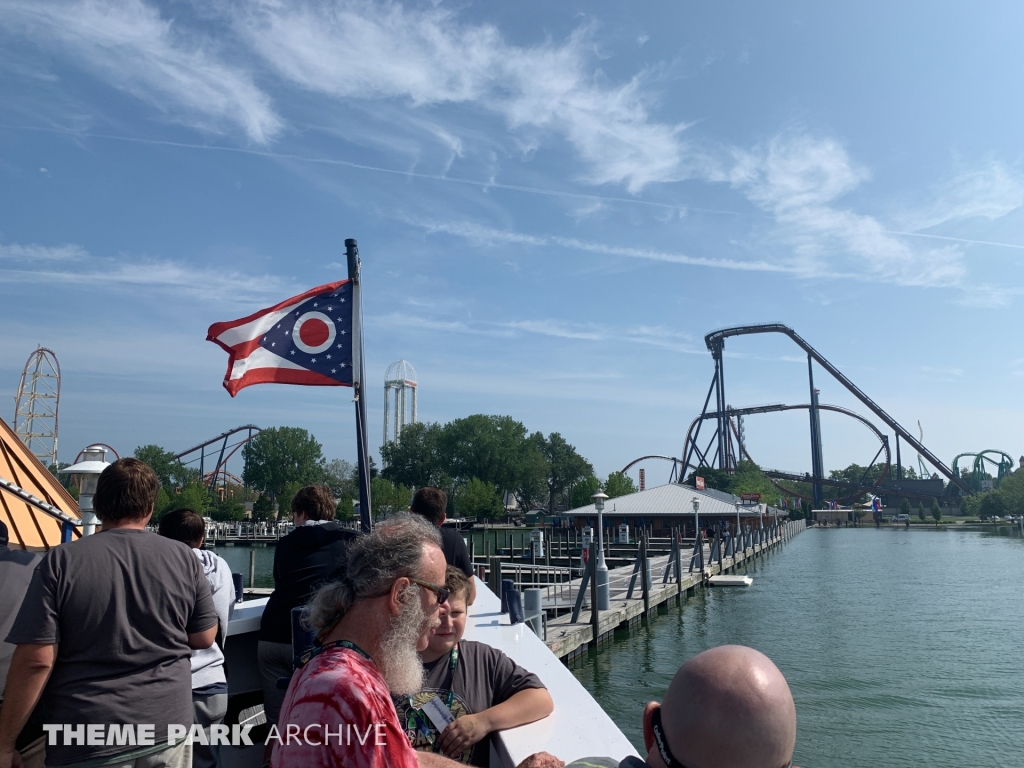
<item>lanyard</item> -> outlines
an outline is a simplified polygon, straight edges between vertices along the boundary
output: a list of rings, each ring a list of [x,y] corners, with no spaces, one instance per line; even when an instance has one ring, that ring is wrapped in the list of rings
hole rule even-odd
[[[434,744],[434,737],[432,733],[433,725],[420,709],[414,707],[412,695],[407,698],[409,721]],[[454,699],[454,676],[458,665],[460,653],[459,646],[457,643],[450,653],[446,705],[450,711]]]
[[[307,650],[300,658],[301,663],[300,666],[305,666],[308,662],[328,649],[337,647],[346,648],[355,652],[367,660],[372,662],[372,658],[362,649],[355,644],[348,640],[343,640],[336,641]]]

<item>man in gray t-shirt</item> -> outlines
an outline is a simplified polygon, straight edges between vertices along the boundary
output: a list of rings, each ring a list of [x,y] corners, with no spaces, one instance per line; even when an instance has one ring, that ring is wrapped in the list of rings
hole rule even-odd
[[[103,524],[102,532],[52,549],[40,562],[7,640],[18,646],[12,659],[4,707],[0,715],[0,768],[17,765],[12,752],[14,739],[41,695],[49,724],[64,724],[63,732],[49,735],[46,764],[50,766],[134,762],[136,768],[174,768],[192,763],[188,744],[167,747],[168,724],[192,725],[190,657],[192,649],[209,648],[216,636],[218,623],[208,584],[198,560],[187,546],[146,531],[160,483],[151,469],[137,459],[122,459],[103,470],[93,502]],[[110,737],[109,725],[131,726],[152,725],[152,744],[130,744]],[[89,724],[104,724],[104,738],[74,738],[77,725],[87,732]]]
[[[39,559],[39,555],[21,550],[9,550],[8,545],[9,533],[6,524],[0,521],[0,595],[0,703],[3,699],[4,686],[14,646],[3,641],[12,626]]]

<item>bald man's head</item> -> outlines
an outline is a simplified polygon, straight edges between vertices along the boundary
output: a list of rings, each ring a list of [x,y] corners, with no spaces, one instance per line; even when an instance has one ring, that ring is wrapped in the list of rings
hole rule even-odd
[[[756,650],[741,646],[720,646],[696,655],[685,663],[676,674],[661,705],[660,717],[665,740],[676,761],[687,768],[783,768],[791,761],[796,737],[796,719],[795,706],[785,678],[771,660]],[[653,766],[663,766],[653,728],[657,705],[652,701],[646,707],[643,720],[645,743],[649,751],[648,763]]]

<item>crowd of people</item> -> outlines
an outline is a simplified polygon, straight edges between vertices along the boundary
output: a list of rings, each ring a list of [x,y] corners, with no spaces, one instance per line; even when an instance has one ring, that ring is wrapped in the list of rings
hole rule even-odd
[[[459,533],[442,527],[448,498],[437,488],[419,489],[408,513],[391,517],[363,535],[334,522],[335,504],[326,486],[306,486],[292,503],[294,530],[276,546],[274,566],[275,589],[262,616],[257,654],[269,733],[266,758],[273,768],[488,766],[493,733],[548,717],[556,706],[541,680],[497,649],[464,638],[468,613],[476,594],[468,551]],[[93,502],[103,531],[51,549],[44,557],[7,549],[6,531],[0,523],[0,661],[0,707],[0,768],[190,768],[216,768],[220,762],[216,735],[227,732],[228,689],[224,650],[235,594],[228,564],[204,546],[205,520],[192,510],[176,510],[161,517],[157,535],[148,530],[160,482],[150,468],[136,459],[120,459],[101,473]],[[646,756],[618,761],[597,757],[578,760],[569,765],[668,768],[784,768],[791,764],[796,732],[795,707],[784,677],[769,659],[749,648],[725,646],[696,655],[680,668],[661,703],[650,702],[641,714]],[[297,607],[313,643],[294,653],[292,612]],[[541,751],[527,758],[519,768],[562,768],[563,760]]]

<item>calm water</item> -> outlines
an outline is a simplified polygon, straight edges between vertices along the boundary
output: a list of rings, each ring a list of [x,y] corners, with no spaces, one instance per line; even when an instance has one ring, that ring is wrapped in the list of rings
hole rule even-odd
[[[778,551],[747,568],[755,583],[748,589],[722,589],[700,594],[629,634],[625,633],[580,663],[573,672],[641,751],[640,713],[646,700],[660,699],[679,665],[692,655],[713,646],[732,642],[755,647],[770,656],[788,678],[799,713],[795,761],[805,768],[933,766],[1023,766],[1024,753],[1024,539],[954,530],[869,529],[807,530]]]
[[[789,680],[798,707],[797,763],[805,768],[936,766],[1024,766],[1024,539],[954,530],[869,529],[809,530],[745,571],[755,578],[752,588],[703,592],[631,633],[624,633],[573,669],[575,674],[641,751],[640,715],[645,701],[660,698],[680,663],[697,652],[722,643],[740,643],[760,649],[775,661]],[[256,586],[272,587],[273,547],[256,547]],[[250,547],[217,547],[234,571],[248,575]]]

